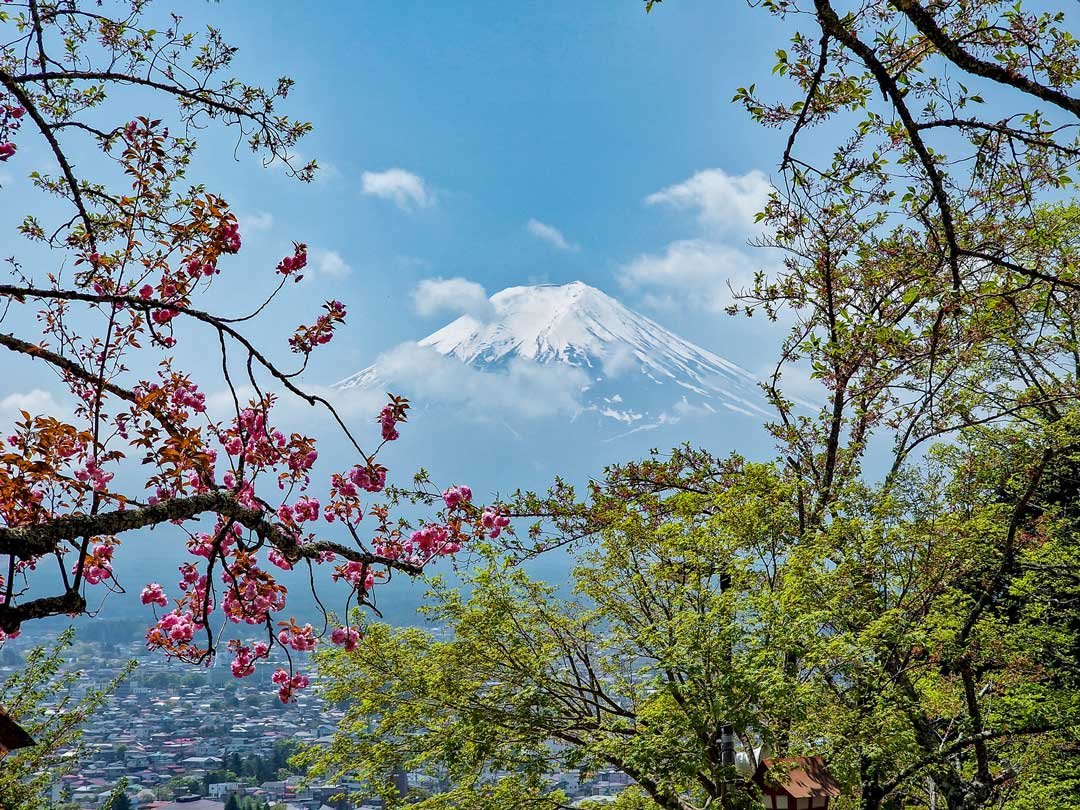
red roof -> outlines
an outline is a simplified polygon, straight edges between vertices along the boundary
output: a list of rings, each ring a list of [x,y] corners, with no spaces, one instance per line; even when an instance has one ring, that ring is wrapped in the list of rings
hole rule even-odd
[[[792,798],[831,797],[840,795],[841,791],[840,786],[826,767],[823,756],[766,759],[762,761],[754,778],[768,795],[785,795]],[[775,769],[783,775],[778,779],[767,778],[767,772]]]

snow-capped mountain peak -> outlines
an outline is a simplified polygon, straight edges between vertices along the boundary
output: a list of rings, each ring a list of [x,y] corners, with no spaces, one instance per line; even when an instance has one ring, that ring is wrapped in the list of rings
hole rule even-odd
[[[763,397],[754,377],[739,366],[678,336],[651,319],[633,311],[600,290],[578,281],[563,285],[514,286],[491,295],[489,318],[463,315],[418,343],[475,369],[495,373],[512,363],[527,362],[543,366],[566,365],[582,370],[587,377],[582,394],[582,408],[631,424],[647,418],[661,418],[673,408],[725,409],[757,416],[768,415]],[[338,388],[387,386],[389,382],[377,363],[337,383]]]

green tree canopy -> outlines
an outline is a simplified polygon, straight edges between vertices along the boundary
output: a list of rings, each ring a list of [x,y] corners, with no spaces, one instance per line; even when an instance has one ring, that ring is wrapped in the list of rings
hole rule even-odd
[[[30,810],[45,810],[50,807],[49,798],[51,785],[70,769],[73,761],[78,761],[84,724],[93,714],[103,709],[116,689],[133,671],[136,662],[130,662],[116,677],[82,693],[77,687],[82,672],[66,666],[69,651],[74,642],[75,628],[67,628],[51,646],[36,647],[27,654],[24,666],[0,685],[0,704],[33,736],[36,745],[10,753],[0,764],[0,806]]]
[[[345,705],[346,719],[330,747],[306,750],[301,759],[315,776],[350,774],[391,802],[398,801],[391,776],[401,766],[449,780],[450,792],[419,802],[417,807],[467,806],[496,790],[522,791],[540,806],[560,806],[544,775],[614,768],[630,776],[654,806],[681,810],[752,803],[755,789],[721,761],[719,746],[723,726],[732,723],[746,753],[765,745],[781,753],[823,753],[848,792],[843,807],[928,807],[930,785],[948,808],[998,806],[1034,795],[1065,797],[1076,783],[1046,775],[1044,763],[1076,749],[1080,706],[1074,650],[1077,640],[1076,569],[1080,556],[1071,518],[1060,497],[1062,473],[1078,467],[1071,436],[1058,424],[1038,431],[971,429],[956,444],[936,449],[921,470],[906,469],[886,487],[849,483],[832,506],[833,517],[812,535],[801,529],[797,478],[782,467],[682,450],[666,459],[612,468],[583,502],[561,485],[537,508],[596,543],[575,548],[571,595],[529,578],[512,560],[492,551],[487,564],[469,575],[464,592],[435,581],[429,618],[452,631],[447,641],[420,630],[370,625],[357,652],[329,651],[320,658],[326,696]]]

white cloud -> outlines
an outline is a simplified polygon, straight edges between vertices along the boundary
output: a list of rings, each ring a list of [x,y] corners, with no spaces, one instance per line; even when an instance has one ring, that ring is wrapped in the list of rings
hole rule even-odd
[[[684,181],[670,186],[648,196],[646,202],[653,205],[667,205],[693,214],[696,237],[669,242],[660,252],[640,255],[618,270],[616,276],[623,289],[639,293],[644,305],[675,310],[687,306],[713,313],[720,313],[733,302],[733,293],[752,287],[755,272],[776,261],[775,251],[757,249],[751,254],[745,246],[746,237],[760,231],[754,216],[764,208],[773,189],[764,173],[756,169],[741,175],[730,175],[720,168],[702,170]]]
[[[630,347],[623,344],[614,344],[614,348],[602,358],[602,366],[605,376],[613,379],[640,366],[638,358]],[[616,394],[612,401],[621,401],[621,397]]]
[[[392,168],[381,172],[363,172],[361,179],[363,193],[392,201],[405,212],[434,206],[435,196],[421,177],[413,173],[400,168]]]
[[[526,226],[529,233],[536,238],[549,244],[560,250],[570,252],[576,252],[580,250],[579,246],[568,241],[560,230],[534,218],[530,218]]]
[[[702,170],[685,181],[668,187],[648,196],[645,201],[650,204],[666,204],[681,210],[693,210],[700,226],[710,231],[733,231],[744,232],[756,230],[755,215],[764,209],[772,189],[769,179],[760,170],[754,170],[742,175],[729,175],[720,168]]]
[[[450,313],[456,315],[467,314],[483,321],[489,320],[494,314],[494,309],[483,286],[477,283],[460,277],[447,279],[439,278],[422,280],[412,293],[413,304],[416,312],[425,317],[441,313]]]
[[[704,239],[690,239],[669,243],[662,254],[646,254],[639,256],[617,271],[617,279],[624,289],[640,294],[646,304],[658,308],[675,308],[677,304],[690,305],[709,312],[720,313],[733,301],[731,287],[737,291],[752,285],[754,272],[759,268],[758,262],[741,250],[716,242]]]
[[[22,421],[21,411],[27,411],[32,417],[39,416],[50,416],[61,419],[70,418],[72,412],[70,408],[56,400],[52,393],[41,389],[33,389],[27,392],[17,392],[9,394],[0,399],[0,417],[6,425],[11,425],[16,420]]]
[[[242,234],[243,233],[254,231],[269,231],[273,226],[274,222],[274,218],[271,213],[263,211],[258,211],[254,212],[241,214],[238,219]]]
[[[333,278],[342,278],[352,273],[352,268],[337,251],[318,248],[314,248],[310,252],[313,267],[316,273]]]
[[[236,409],[233,397],[233,392],[228,389],[219,389],[214,391],[206,392],[206,403],[207,411],[213,419],[227,419],[236,415]],[[238,385],[235,390],[236,400],[241,408],[246,407],[251,399],[257,398],[258,395],[254,388],[249,385]],[[282,403],[292,397],[285,397],[278,401]]]
[[[416,403],[431,402],[460,406],[460,413],[479,419],[510,414],[531,418],[578,413],[582,408],[581,395],[590,382],[587,374],[579,368],[565,365],[543,365],[520,358],[513,359],[504,370],[481,371],[441,354],[432,348],[408,342],[380,356],[375,364],[386,387],[406,395]],[[352,392],[343,390],[338,396],[347,399]],[[369,392],[360,391],[359,395],[364,398]]]
[[[315,172],[313,180],[314,184],[328,184],[337,180],[342,177],[342,172],[337,165],[325,160],[318,160],[318,167]]]

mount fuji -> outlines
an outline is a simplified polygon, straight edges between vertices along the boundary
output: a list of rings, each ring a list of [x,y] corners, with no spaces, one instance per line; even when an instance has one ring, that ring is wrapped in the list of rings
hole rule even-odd
[[[578,413],[591,412],[631,429],[648,428],[676,420],[689,413],[705,415],[732,412],[760,420],[771,415],[757,379],[741,367],[682,338],[647,317],[628,308],[604,292],[578,281],[563,285],[512,286],[491,296],[485,313],[462,316],[412,346],[412,350],[436,353],[486,375],[507,374],[524,367],[566,372],[572,382],[574,407]],[[409,380],[402,380],[394,364],[380,361],[336,383],[335,389],[392,389],[409,395]]]

